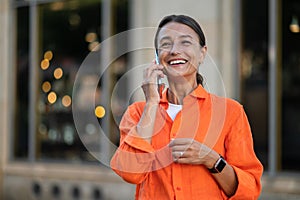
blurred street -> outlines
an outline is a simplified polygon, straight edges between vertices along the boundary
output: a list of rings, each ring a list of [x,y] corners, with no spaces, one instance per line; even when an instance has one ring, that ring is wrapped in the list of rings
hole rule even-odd
[[[263,193],[259,199],[260,200],[298,200],[300,199],[300,195],[293,194],[289,194],[267,193]]]

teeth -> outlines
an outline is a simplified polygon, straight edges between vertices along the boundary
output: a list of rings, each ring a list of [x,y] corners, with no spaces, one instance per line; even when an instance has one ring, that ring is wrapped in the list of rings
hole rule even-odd
[[[187,62],[184,60],[174,60],[170,62],[171,65],[178,64],[184,64]]]

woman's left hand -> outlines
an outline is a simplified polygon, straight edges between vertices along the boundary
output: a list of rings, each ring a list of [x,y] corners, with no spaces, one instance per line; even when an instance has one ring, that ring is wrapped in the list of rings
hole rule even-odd
[[[200,164],[204,165],[208,168],[212,168],[214,164],[218,159],[219,158],[219,154],[207,146],[193,139],[189,138],[175,138],[177,139],[172,139],[169,145],[171,149],[174,162],[178,163],[187,164],[196,164],[194,165]]]

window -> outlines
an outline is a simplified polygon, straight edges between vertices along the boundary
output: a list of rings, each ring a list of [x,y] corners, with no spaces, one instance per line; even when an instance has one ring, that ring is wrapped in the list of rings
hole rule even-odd
[[[300,43],[299,18],[300,20],[300,2],[296,0],[289,0],[285,1],[282,1],[282,12],[283,16],[282,23],[282,98],[282,167],[283,170],[300,170],[300,153],[297,149],[299,145],[300,135],[300,125],[299,123],[300,115]]]
[[[263,164],[265,168],[268,168],[268,95],[268,40],[268,6],[267,1],[243,1],[243,22],[242,24],[243,28],[242,35],[243,41],[242,64],[241,74],[242,76],[242,101],[249,119],[253,135],[255,150],[258,157]]]
[[[243,59],[242,72],[243,92],[242,99],[249,117],[249,120],[252,126],[255,148],[258,156],[264,165],[266,169],[270,168],[270,173],[276,172],[276,170],[289,171],[299,171],[300,167],[300,153],[296,150],[299,144],[300,134],[300,126],[298,122],[300,117],[300,106],[299,102],[300,98],[300,36],[299,22],[300,14],[300,3],[296,0],[288,0],[286,1],[278,1],[278,10],[275,9],[271,11],[278,17],[274,25],[278,32],[273,45],[277,47],[278,55],[274,59],[276,75],[269,73],[268,52],[268,37],[272,30],[268,30],[268,22],[269,18],[267,1],[243,1],[244,6],[243,33],[244,42],[243,47]],[[276,118],[280,119],[273,127],[276,133],[271,133],[273,140],[268,134],[268,127],[269,123],[268,118],[275,117],[267,114],[272,112],[268,109],[270,100],[276,103]],[[276,96],[275,98],[268,96],[270,86],[268,84],[270,77],[276,79],[276,83],[274,84]],[[269,148],[269,144],[276,146],[271,151]],[[271,165],[273,161],[275,166]],[[273,141],[274,137],[276,141]]]
[[[111,35],[128,29],[128,4],[126,0],[112,1],[111,6],[112,13],[111,27],[102,27],[101,0],[70,0],[68,1],[54,1],[49,3],[37,2],[34,6],[37,16],[36,20],[30,17],[33,11],[27,1],[15,1],[16,11],[17,42],[16,53],[17,60],[16,91],[16,104],[13,158],[18,159],[41,161],[53,160],[74,162],[91,161],[97,161],[86,148],[78,134],[78,129],[74,124],[72,112],[72,94],[77,72],[85,58],[99,47],[102,40],[106,39],[102,34],[104,29],[111,29]],[[101,93],[105,90],[110,91],[103,79],[99,81],[95,74],[91,74],[80,81],[80,90],[77,102],[81,103],[83,113],[85,105],[91,102],[95,102],[95,114],[98,120],[96,124],[90,123],[88,118],[82,121],[84,130],[91,139],[97,134],[97,126],[102,123],[102,118],[112,110],[102,104],[104,97]],[[115,73],[108,73],[112,85],[123,71],[115,69]],[[115,124],[108,120],[112,130],[110,138],[117,144]],[[36,60],[32,61],[30,45],[33,39],[38,43],[34,48]],[[126,61],[126,56],[117,59],[120,68],[124,68]],[[31,38],[32,26],[36,27],[38,38]],[[96,90],[90,90],[91,84],[97,84]],[[32,101],[36,102],[31,109]]]

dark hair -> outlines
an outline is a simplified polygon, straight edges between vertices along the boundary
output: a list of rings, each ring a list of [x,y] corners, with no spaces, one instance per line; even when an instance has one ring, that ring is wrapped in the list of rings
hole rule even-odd
[[[165,16],[160,22],[155,36],[154,43],[156,51],[157,53],[158,49],[157,42],[157,37],[162,27],[166,25],[167,23],[171,22],[175,22],[183,24],[188,26],[196,32],[199,38],[199,43],[202,47],[206,45],[205,37],[203,32],[199,24],[192,18],[188,16],[184,15],[168,15],[170,16]],[[202,75],[198,73],[196,74],[197,84],[203,85],[203,77],[201,76]]]

